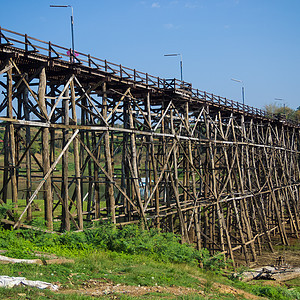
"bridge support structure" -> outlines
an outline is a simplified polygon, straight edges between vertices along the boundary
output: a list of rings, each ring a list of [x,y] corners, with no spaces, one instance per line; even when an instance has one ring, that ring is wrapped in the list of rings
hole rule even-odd
[[[198,249],[207,248],[213,254],[220,252],[234,260],[242,255],[247,263],[256,260],[266,245],[272,252],[275,232],[279,236],[281,243],[288,246],[290,236],[299,237],[300,172],[299,168],[300,138],[300,125],[256,113],[253,109],[243,110],[227,104],[229,100],[205,93],[196,95],[185,82],[171,84],[164,80],[164,87],[156,86],[149,81],[148,74],[130,73],[120,67],[119,73],[74,63],[29,51],[2,44],[0,51],[0,84],[2,91],[0,98],[0,133],[3,138],[0,156],[2,179],[0,183],[0,205],[9,205],[4,221],[11,222],[15,228],[40,216],[41,212],[49,230],[81,230],[86,222],[107,221],[121,225],[141,222],[145,228],[154,227],[180,234],[184,242],[195,243]]]

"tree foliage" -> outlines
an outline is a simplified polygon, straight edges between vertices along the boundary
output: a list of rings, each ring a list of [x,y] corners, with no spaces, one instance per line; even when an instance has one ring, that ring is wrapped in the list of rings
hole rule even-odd
[[[300,106],[295,110],[285,105],[284,106],[280,106],[275,103],[272,103],[264,106],[264,110],[270,115],[280,117],[285,118],[288,120],[290,120],[295,121],[300,123]]]

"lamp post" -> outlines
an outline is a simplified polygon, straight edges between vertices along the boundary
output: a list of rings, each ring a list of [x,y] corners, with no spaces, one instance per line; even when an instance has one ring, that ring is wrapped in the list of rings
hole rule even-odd
[[[50,7],[55,8],[66,8],[70,7],[71,9],[71,35],[72,49],[72,53],[70,54],[71,58],[71,60],[72,62],[75,55],[74,37],[74,24],[73,7],[70,5],[50,5]]]
[[[283,102],[284,113],[284,117],[286,114],[286,107],[285,102]],[[274,100],[279,101],[283,101],[285,100],[281,98],[274,98]]]
[[[233,78],[230,80],[241,83],[242,85],[242,101],[244,107],[245,102],[244,104],[245,100],[245,95],[243,81],[242,80],[234,79]]]
[[[180,56],[180,69],[181,81],[183,81],[183,69],[182,64],[183,66],[182,59],[182,54],[166,54],[163,56]]]

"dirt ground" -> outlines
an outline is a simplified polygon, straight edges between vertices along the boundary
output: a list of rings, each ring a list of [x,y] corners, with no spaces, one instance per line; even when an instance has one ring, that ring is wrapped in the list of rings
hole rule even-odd
[[[263,251],[263,255],[257,256],[257,260],[255,263],[251,263],[250,266],[252,268],[256,268],[266,266],[271,266],[284,265],[296,268],[300,268],[300,239],[290,238],[289,241],[290,246],[282,246],[279,240],[273,244],[274,250],[273,254],[267,247]],[[243,257],[242,253],[239,257],[238,255],[236,261],[238,267],[245,265],[244,255]],[[250,250],[249,253],[250,255]]]
[[[155,297],[159,297],[159,294],[162,294],[162,297],[170,298],[192,294],[196,294],[204,296],[205,294],[203,290],[205,289],[206,280],[202,278],[198,278],[199,280],[199,289],[195,289],[184,287],[177,287],[147,286],[129,286],[118,284],[113,284],[112,282],[105,280],[90,280],[85,283],[82,288],[75,290],[63,290],[59,293],[70,294],[74,293],[78,294],[91,296],[95,297],[99,297],[107,295],[112,299],[118,299],[118,296],[123,295],[134,296],[136,297],[149,295],[151,293],[155,293]],[[237,289],[230,286],[225,285],[218,283],[213,283],[210,289],[223,294],[231,294],[235,296],[240,296],[245,298],[254,300],[263,298],[253,295],[242,290]],[[166,294],[172,295],[168,297]]]

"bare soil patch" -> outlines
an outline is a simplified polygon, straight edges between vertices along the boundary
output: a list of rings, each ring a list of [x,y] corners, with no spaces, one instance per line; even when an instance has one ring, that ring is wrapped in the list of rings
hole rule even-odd
[[[148,295],[155,293],[158,298],[161,293],[162,297],[173,298],[173,297],[195,294],[205,296],[206,293],[204,292],[205,284],[207,283],[206,279],[199,278],[199,289],[184,287],[168,286],[170,287],[154,286],[131,286],[119,284],[115,284],[110,281],[105,279],[101,280],[90,280],[84,283],[81,288],[74,290],[67,289],[60,291],[60,293],[67,294],[73,294],[73,293],[90,296],[97,297],[108,295],[113,299],[117,299],[118,295],[124,295],[135,296],[135,297]],[[233,287],[218,283],[212,283],[211,290],[219,293],[226,294],[231,294],[237,297],[243,297],[246,299],[250,299],[254,300],[263,298],[256,296],[242,290]],[[168,296],[167,294],[172,295]]]

